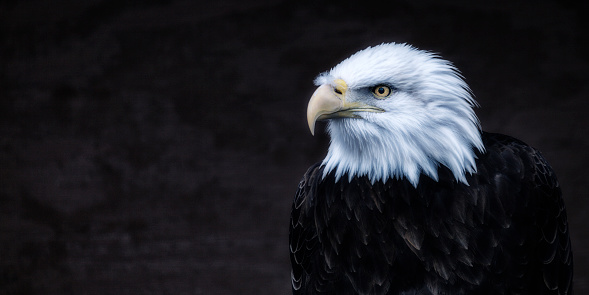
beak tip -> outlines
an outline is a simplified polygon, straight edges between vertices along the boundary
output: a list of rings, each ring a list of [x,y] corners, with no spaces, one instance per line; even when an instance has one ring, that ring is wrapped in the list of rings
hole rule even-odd
[[[314,132],[315,122],[309,122],[309,128],[312,135],[313,136],[314,136]]]

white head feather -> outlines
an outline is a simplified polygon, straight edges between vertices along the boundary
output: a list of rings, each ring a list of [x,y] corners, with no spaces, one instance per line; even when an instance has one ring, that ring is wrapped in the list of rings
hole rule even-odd
[[[370,100],[370,104],[386,110],[382,113],[366,112],[357,113],[362,118],[341,118],[328,120],[328,129],[331,139],[328,153],[323,162],[326,174],[335,170],[336,180],[347,174],[350,180],[354,175],[367,175],[372,182],[394,178],[406,178],[416,187],[421,173],[438,180],[438,165],[444,165],[452,171],[456,180],[467,184],[465,173],[476,173],[475,148],[483,152],[479,121],[473,110],[476,103],[467,85],[452,64],[429,52],[419,50],[406,44],[389,43],[367,48],[354,54],[327,72],[320,74],[315,81],[316,85],[333,84],[336,79],[343,79],[348,87],[345,100]],[[387,99],[377,99],[360,90],[383,84],[393,86],[393,92]]]

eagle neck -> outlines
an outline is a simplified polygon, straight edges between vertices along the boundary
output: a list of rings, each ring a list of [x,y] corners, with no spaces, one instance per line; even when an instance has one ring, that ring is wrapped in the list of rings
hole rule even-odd
[[[457,181],[468,185],[465,174],[476,172],[476,157],[475,150],[483,150],[479,129],[470,132],[470,136],[463,132],[441,132],[440,128],[424,128],[419,132],[401,131],[392,129],[375,127],[361,119],[344,119],[340,120],[331,120],[328,124],[328,131],[331,137],[328,153],[322,164],[325,168],[323,175],[333,172],[337,181],[346,176],[350,182],[353,177],[366,176],[373,183],[377,181],[385,182],[390,179],[406,179],[416,188],[422,174],[434,180],[438,181],[438,167],[445,166],[450,170]],[[417,136],[410,134],[422,134]]]

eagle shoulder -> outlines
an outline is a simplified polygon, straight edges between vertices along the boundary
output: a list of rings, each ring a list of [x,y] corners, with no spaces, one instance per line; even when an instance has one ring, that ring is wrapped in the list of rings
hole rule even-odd
[[[516,261],[516,267],[502,270],[512,283],[509,288],[527,290],[538,288],[535,294],[572,294],[572,279],[573,273],[571,244],[568,229],[567,217],[561,190],[556,175],[547,161],[538,150],[517,139],[502,134],[482,133],[486,151],[477,161],[478,172],[475,176],[477,190],[485,192],[487,202],[495,206],[487,206],[485,212],[500,226],[496,231],[497,238],[501,240],[500,253],[495,253],[492,267],[496,270],[502,269],[500,265],[509,265],[507,260]]]

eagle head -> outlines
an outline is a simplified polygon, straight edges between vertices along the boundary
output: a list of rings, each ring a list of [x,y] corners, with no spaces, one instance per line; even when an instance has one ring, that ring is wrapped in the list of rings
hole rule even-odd
[[[315,83],[318,87],[309,101],[307,113],[308,124],[313,134],[316,120],[328,120],[327,128],[331,139],[327,156],[323,161],[325,175],[334,171],[337,181],[346,174],[350,180],[355,176],[367,176],[372,182],[394,178],[405,178],[417,187],[421,173],[438,180],[438,166],[443,165],[450,169],[457,181],[467,184],[465,174],[476,172],[475,150],[484,151],[479,122],[472,108],[477,105],[468,87],[455,67],[449,62],[430,52],[419,50],[406,44],[386,43],[359,51],[316,78]]]

